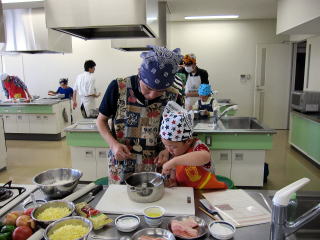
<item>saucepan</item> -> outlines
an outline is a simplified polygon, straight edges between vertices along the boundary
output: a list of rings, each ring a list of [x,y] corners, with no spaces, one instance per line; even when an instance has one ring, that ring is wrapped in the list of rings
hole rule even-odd
[[[157,201],[161,199],[164,194],[164,181],[163,177],[160,173],[154,172],[142,172],[138,173],[135,173],[127,177],[126,181],[125,181],[127,185],[127,192],[130,199],[135,202],[144,203],[149,203]],[[155,182],[154,179],[158,179]]]

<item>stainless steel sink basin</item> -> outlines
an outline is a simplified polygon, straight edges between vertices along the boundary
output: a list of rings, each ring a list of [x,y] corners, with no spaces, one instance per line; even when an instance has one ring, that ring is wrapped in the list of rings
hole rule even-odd
[[[249,117],[230,117],[228,118],[224,118],[220,119],[222,123],[224,128],[229,129],[264,129],[264,128],[257,120],[257,119]]]

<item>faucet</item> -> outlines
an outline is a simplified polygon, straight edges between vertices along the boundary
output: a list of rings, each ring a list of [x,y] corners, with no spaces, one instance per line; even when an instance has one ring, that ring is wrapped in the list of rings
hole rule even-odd
[[[218,112],[218,108],[215,108],[213,111],[213,126],[215,127],[220,119],[230,111],[232,110],[236,110],[238,109],[238,105],[232,105],[230,106],[224,110],[220,115]]]
[[[290,196],[310,181],[311,180],[307,178],[303,178],[283,188],[276,193],[273,198],[272,203],[272,212],[271,223],[270,236],[270,240],[282,240],[284,239],[299,229],[304,225],[319,215],[320,215],[320,203],[308,211],[298,218],[293,222],[289,222],[287,219],[287,211],[289,203]]]

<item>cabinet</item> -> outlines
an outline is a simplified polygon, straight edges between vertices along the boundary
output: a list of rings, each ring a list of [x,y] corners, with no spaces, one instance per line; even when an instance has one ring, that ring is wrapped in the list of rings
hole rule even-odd
[[[214,150],[212,154],[212,162],[215,168],[215,173],[229,178],[233,181],[235,186],[263,186],[263,180],[265,156],[265,150]]]
[[[71,151],[72,167],[78,169],[83,172],[82,181],[94,181],[99,178],[107,176],[108,171],[107,164],[107,153],[108,149],[104,148],[77,147],[71,147]]]

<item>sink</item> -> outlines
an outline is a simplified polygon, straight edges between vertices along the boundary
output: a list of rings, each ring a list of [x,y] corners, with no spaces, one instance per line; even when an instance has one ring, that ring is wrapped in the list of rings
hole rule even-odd
[[[285,239],[290,240],[309,240],[320,239],[320,216],[317,216],[316,218],[304,225],[304,226],[294,233],[290,235]],[[320,195],[314,196],[314,194],[308,196],[303,195],[297,196],[297,206],[288,209],[288,216],[292,216],[291,220],[295,221],[294,220],[315,206],[320,203]]]
[[[229,117],[227,118],[221,118],[220,120],[223,125],[224,128],[227,129],[242,129],[253,130],[255,129],[260,130],[265,128],[257,121],[257,119],[250,117]]]

